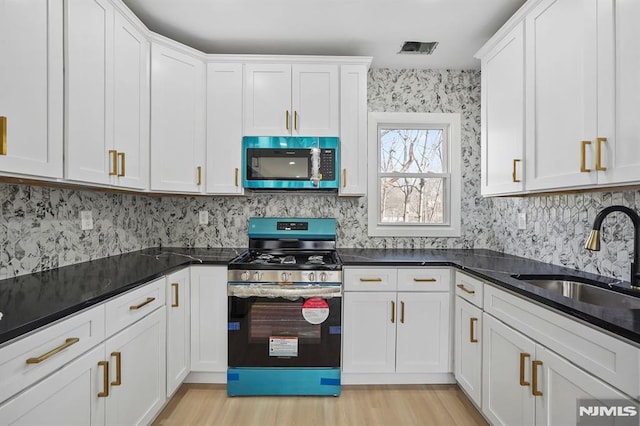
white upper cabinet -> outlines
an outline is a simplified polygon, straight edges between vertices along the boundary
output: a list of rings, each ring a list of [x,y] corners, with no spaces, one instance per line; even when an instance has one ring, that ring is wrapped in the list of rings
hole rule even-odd
[[[240,173],[242,158],[241,146],[242,134],[242,116],[243,63],[207,63],[207,116],[206,120],[207,132],[206,192],[212,194],[224,194],[239,195],[243,193]]]
[[[179,48],[153,42],[152,46],[151,85],[151,189],[157,191],[165,191],[185,193],[199,193],[204,191],[205,141],[205,129],[206,75],[204,61],[195,53],[191,54]]]
[[[245,66],[244,121],[244,135],[253,136],[339,136],[339,81],[338,66],[329,64],[274,64],[250,63]]]
[[[340,164],[341,169],[339,194],[345,196],[361,196],[367,194],[367,69],[367,65],[341,65],[340,70]]]
[[[0,63],[0,174],[8,173],[51,178],[62,178],[63,168],[63,25],[62,21],[63,7],[62,0],[0,0],[0,44],[2,52]]]
[[[524,172],[524,80],[524,24],[520,23],[483,58],[481,79],[482,91],[482,102],[481,119],[482,123],[481,144],[482,161],[481,176],[481,190],[483,195],[492,195],[519,192],[523,190]]]
[[[137,189],[146,189],[148,185],[148,160],[149,44],[142,33],[114,8],[110,2],[103,0],[66,0],[66,49],[65,54],[66,114],[65,177],[70,180],[101,184],[122,186]]]

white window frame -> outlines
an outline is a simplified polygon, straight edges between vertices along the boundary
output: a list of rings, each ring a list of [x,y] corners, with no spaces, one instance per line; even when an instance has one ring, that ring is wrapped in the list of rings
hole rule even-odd
[[[368,235],[374,237],[461,237],[461,183],[462,179],[461,142],[461,118],[459,113],[413,113],[391,112],[370,112],[368,120],[368,218]],[[379,129],[382,128],[412,126],[423,125],[427,128],[438,127],[447,129],[448,137],[447,141],[449,184],[445,191],[445,197],[447,201],[444,207],[445,215],[449,217],[445,224],[394,224],[380,223],[380,160]]]

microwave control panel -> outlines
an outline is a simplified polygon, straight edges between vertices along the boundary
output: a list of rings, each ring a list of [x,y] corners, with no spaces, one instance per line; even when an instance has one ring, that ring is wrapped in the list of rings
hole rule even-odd
[[[330,181],[335,179],[335,149],[322,149],[320,157],[320,165],[319,172],[322,176],[322,180],[328,180]]]

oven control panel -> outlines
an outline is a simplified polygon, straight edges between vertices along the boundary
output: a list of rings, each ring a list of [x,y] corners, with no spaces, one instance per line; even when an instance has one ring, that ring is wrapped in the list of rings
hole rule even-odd
[[[244,282],[248,283],[257,282],[286,283],[342,283],[342,271],[320,271],[298,270],[279,271],[277,270],[228,270],[228,282]]]

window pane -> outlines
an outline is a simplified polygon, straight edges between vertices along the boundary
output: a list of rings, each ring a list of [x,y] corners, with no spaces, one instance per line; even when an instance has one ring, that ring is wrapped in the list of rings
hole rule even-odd
[[[443,141],[444,133],[443,129],[388,129],[380,128],[380,145],[381,153],[380,172],[389,172],[424,173],[429,172],[440,173],[447,172],[443,167],[445,163],[445,149]]]
[[[382,178],[381,183],[380,216],[381,223],[405,223],[428,224],[444,224],[444,192],[445,178]]]

